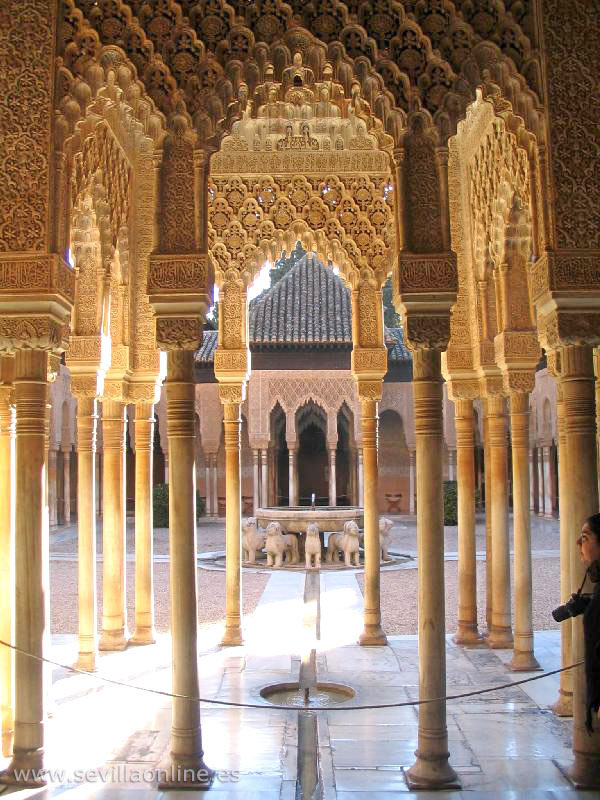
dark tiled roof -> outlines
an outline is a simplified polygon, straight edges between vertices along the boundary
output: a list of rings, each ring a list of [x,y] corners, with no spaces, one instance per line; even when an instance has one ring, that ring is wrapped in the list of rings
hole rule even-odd
[[[338,275],[311,256],[305,256],[277,283],[250,302],[249,315],[250,346],[252,350],[313,349],[352,349],[352,326],[350,293]],[[393,362],[411,362],[411,356],[403,341],[402,328],[386,328],[385,337],[389,360]],[[203,342],[196,354],[195,362],[207,365],[214,361],[214,353],[217,346],[217,331],[204,331]]]
[[[304,257],[276,284],[250,303],[249,316],[250,339],[253,346],[263,348],[289,346],[298,347],[351,345],[352,337],[350,295],[340,278],[330,269],[326,268],[316,259],[309,255]]]

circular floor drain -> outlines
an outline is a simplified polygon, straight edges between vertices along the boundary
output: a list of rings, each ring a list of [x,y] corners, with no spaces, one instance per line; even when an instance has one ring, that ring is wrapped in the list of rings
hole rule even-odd
[[[328,683],[318,683],[309,690],[309,703],[305,704],[305,692],[300,687],[298,682],[273,684],[265,687],[260,691],[261,697],[271,704],[276,705],[294,706],[306,708],[315,708],[342,703],[354,697],[356,692],[350,687],[342,684]]]

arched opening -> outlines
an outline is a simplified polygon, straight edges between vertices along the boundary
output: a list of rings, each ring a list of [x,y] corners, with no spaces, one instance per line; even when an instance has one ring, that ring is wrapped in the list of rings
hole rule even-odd
[[[296,412],[296,429],[298,433],[299,441],[297,463],[299,485],[298,494],[300,505],[310,505],[313,492],[315,496],[315,503],[319,505],[327,505],[329,501],[329,469],[326,437],[327,425],[327,416],[325,411],[311,399]]]
[[[269,449],[270,469],[271,482],[269,488],[269,505],[289,505],[289,455],[285,433],[286,429],[286,421],[285,414],[278,401],[270,413],[270,440],[271,444]]]
[[[402,418],[395,410],[387,409],[380,414],[379,429],[379,508],[387,513],[409,513],[409,455]]]

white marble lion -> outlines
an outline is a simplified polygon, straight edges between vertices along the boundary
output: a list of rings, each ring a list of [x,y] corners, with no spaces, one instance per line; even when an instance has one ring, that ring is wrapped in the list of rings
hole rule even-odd
[[[267,566],[281,567],[283,563],[283,559],[286,548],[286,542],[282,532],[280,523],[276,522],[270,522],[266,529],[266,541],[265,546],[267,557]]]
[[[359,547],[360,549],[359,528],[355,521],[351,520],[344,523],[344,528],[342,544],[342,549],[344,553],[344,560],[347,567],[352,566],[354,561],[354,566],[358,567],[360,564]]]
[[[381,557],[382,561],[386,561],[389,559],[388,552],[389,541],[390,535],[390,531],[394,524],[392,520],[384,517],[381,517],[379,521],[379,533]]]
[[[329,563],[339,563],[340,559],[340,552],[343,552],[343,540],[344,534],[340,531],[335,533],[330,533],[328,538],[327,545],[326,561]]]
[[[319,569],[321,564],[321,544],[318,525],[314,522],[310,522],[307,526],[305,544],[305,550],[306,568],[311,569],[313,565],[312,563],[314,559],[314,567]]]
[[[266,534],[258,528],[256,517],[248,517],[242,524],[242,537],[243,559],[250,563],[256,563],[256,552],[261,552],[265,544]]]
[[[298,537],[294,534],[284,534],[285,548],[285,564],[298,564],[300,560],[299,553]]]

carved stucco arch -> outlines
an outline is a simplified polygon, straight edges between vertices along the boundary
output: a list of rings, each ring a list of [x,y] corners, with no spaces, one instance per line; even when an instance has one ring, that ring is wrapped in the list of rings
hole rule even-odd
[[[352,80],[360,80],[364,96],[373,103],[376,82],[387,101],[376,110],[390,134],[399,129],[397,112],[407,112],[418,103],[433,114],[441,132],[451,136],[478,86],[493,94],[495,82],[538,136],[542,131],[538,100],[512,59],[538,88],[539,67],[533,50],[510,16],[503,12],[499,44],[477,34],[450,2],[444,4],[449,23],[444,41],[439,40],[431,16],[438,10],[425,8],[426,3],[379,3],[377,15],[373,14],[368,3],[362,4],[358,16],[351,19],[345,5],[333,2],[330,17],[339,20],[328,34],[315,21],[328,12],[320,2],[315,20],[307,4],[298,4],[295,14],[283,3],[239,5],[237,20],[226,3],[202,4],[182,3],[191,18],[184,17],[181,6],[170,0],[157,9],[138,3],[97,4],[79,0],[90,21],[70,11],[69,24],[63,27],[62,47],[78,69],[99,46],[92,34],[106,43],[119,43],[129,55],[158,107],[169,117],[175,111],[188,113],[204,139],[217,135],[213,147],[217,148],[221,122],[240,110],[235,108],[243,85],[251,91],[262,78],[261,67],[270,59],[278,70],[290,64],[293,53],[300,49],[310,67],[317,70],[327,60],[332,63],[335,77],[349,89]],[[502,51],[502,31],[514,26],[508,42],[511,58]],[[409,92],[393,66],[401,64],[412,82]],[[379,28],[369,31],[369,23],[377,17]],[[301,28],[315,30],[316,38]],[[420,26],[430,29],[428,37]]]

